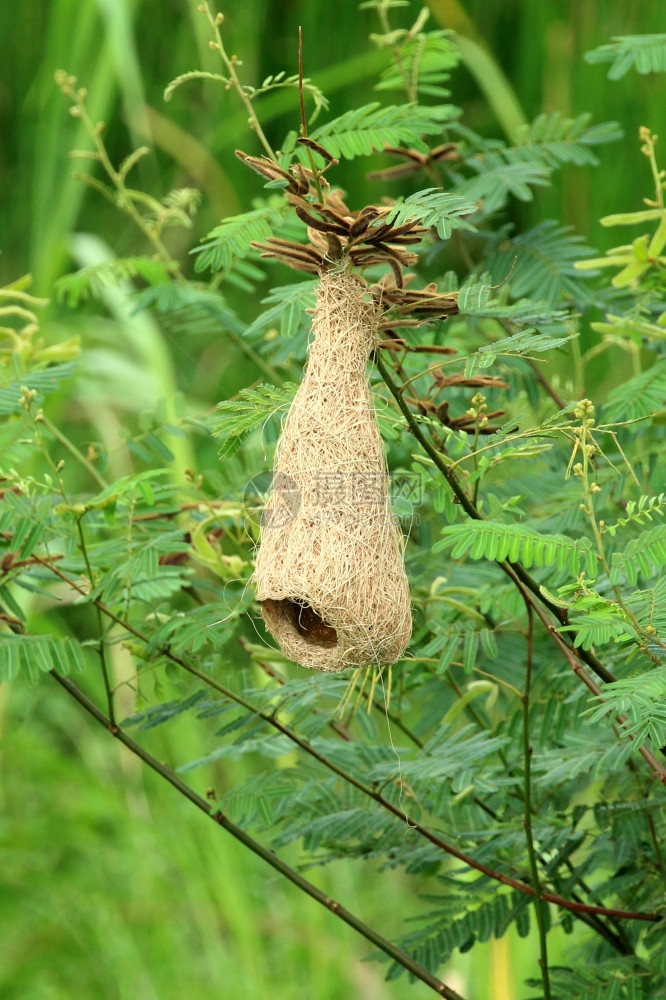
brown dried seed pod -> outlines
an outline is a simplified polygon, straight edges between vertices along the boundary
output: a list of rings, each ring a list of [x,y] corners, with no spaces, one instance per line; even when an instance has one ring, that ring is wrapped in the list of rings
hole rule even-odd
[[[326,271],[320,279],[312,329],[313,337],[303,381],[290,408],[276,452],[273,485],[264,516],[254,579],[265,622],[284,653],[302,666],[327,672],[360,666],[394,663],[404,651],[411,635],[411,609],[403,556],[403,541],[390,507],[388,471],[366,374],[367,358],[377,342],[379,309],[357,277],[339,268]]]

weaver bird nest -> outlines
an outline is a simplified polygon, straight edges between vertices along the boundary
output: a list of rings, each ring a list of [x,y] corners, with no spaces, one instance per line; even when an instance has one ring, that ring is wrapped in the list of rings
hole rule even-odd
[[[276,450],[273,482],[262,524],[254,580],[265,623],[286,656],[305,667],[328,672],[353,667],[394,663],[403,653],[411,636],[411,612],[408,582],[403,560],[403,539],[390,505],[388,470],[366,372],[369,356],[380,346],[403,344],[393,329],[457,312],[457,295],[439,295],[434,285],[422,290],[406,289],[402,271],[417,259],[408,247],[421,241],[425,231],[416,221],[394,227],[387,219],[390,209],[371,206],[353,214],[319,174],[316,194],[326,191],[325,204],[313,192],[313,174],[297,164],[289,174],[269,159],[237,154],[245,163],[267,179],[284,183],[285,197],[308,228],[307,245],[275,237],[255,245],[263,254],[319,276],[309,352],[303,380],[291,405]],[[387,262],[392,270],[381,283],[368,287],[351,269]],[[380,331],[390,338],[381,342]]]

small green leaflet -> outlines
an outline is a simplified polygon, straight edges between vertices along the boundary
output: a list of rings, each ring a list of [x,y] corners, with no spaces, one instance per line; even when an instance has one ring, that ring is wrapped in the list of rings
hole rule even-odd
[[[149,729],[168,721],[195,706],[207,697],[205,690],[199,690],[183,700],[174,700],[152,706],[123,720],[123,727],[139,726],[143,730]]]
[[[620,608],[607,601],[597,601],[586,614],[575,614],[575,607],[570,610],[570,624],[559,627],[558,631],[564,633],[575,633],[573,643],[576,648],[590,649],[594,646],[600,646],[616,640],[635,639],[636,633],[633,627]]]
[[[441,134],[443,122],[449,113],[436,107],[421,107],[417,105],[408,105],[383,107],[376,101],[360,108],[352,110],[321,126],[312,133],[310,138],[325,147],[333,156],[351,159],[361,155],[368,155],[375,151],[380,151],[386,146],[395,146],[402,143],[425,152],[427,148],[422,136]]]
[[[274,288],[262,302],[270,307],[260,314],[244,332],[244,336],[249,339],[279,323],[281,335],[287,339],[292,337],[297,331],[306,316],[306,310],[313,308],[315,303],[315,289],[319,279],[308,279],[308,280]]]
[[[529,354],[540,353],[560,347],[578,334],[574,331],[564,336],[557,337],[549,336],[528,328],[519,332],[512,336],[483,346],[474,354],[467,358],[465,369],[465,376],[470,378],[477,370],[490,367],[495,361],[498,356],[519,356]]]
[[[567,118],[555,112],[550,114],[541,114],[531,123],[519,127],[515,135],[515,147],[506,150],[507,156],[516,160],[527,154],[535,154],[541,157],[547,165],[554,167],[564,163],[572,163],[576,165],[596,165],[598,160],[588,147],[622,139],[624,133],[616,122],[601,123],[588,127],[591,117],[590,113],[583,113],[574,118]]]
[[[583,559],[587,575],[593,579],[596,575],[596,558],[590,541],[586,538],[572,539],[562,535],[544,535],[525,525],[476,520],[448,526],[442,529],[442,539],[433,545],[433,552],[450,549],[452,559],[468,556],[473,559],[520,562],[527,567],[555,566],[559,569],[567,568],[572,575],[577,576]]]
[[[546,303],[523,299],[511,304],[489,300],[491,289],[488,284],[476,282],[460,289],[458,300],[460,314],[476,318],[490,318],[526,326],[512,335],[484,345],[466,359],[465,375],[470,378],[477,370],[490,367],[498,356],[517,356],[544,352],[557,348],[577,336],[577,330],[569,323],[570,315],[566,310],[551,310]]]
[[[297,386],[290,382],[279,388],[264,383],[255,388],[241,390],[238,399],[225,401],[218,404],[219,416],[213,418],[210,423],[211,431],[214,436],[223,438],[220,454],[220,458],[229,458],[239,449],[242,442],[254,428],[260,425],[280,411],[286,409],[293,399]]]
[[[120,497],[140,493],[148,503],[151,495],[151,480],[155,480],[162,476],[171,476],[172,470],[168,468],[157,468],[147,470],[128,476],[121,477],[101,492],[86,502],[86,508],[103,508],[116,502]]]
[[[646,34],[642,35],[616,36],[611,42],[586,53],[585,58],[588,63],[612,62],[607,75],[610,80],[618,80],[634,66],[640,75],[655,72],[666,72],[666,34]]]
[[[542,161],[523,162],[519,160],[512,162],[507,162],[506,150],[501,152],[488,152],[482,161],[474,159],[468,160],[468,165],[477,172],[477,176],[465,180],[457,186],[458,194],[471,201],[483,203],[484,215],[491,215],[504,205],[510,194],[522,201],[530,201],[533,197],[532,188],[536,186],[546,186],[552,169]]]
[[[603,416],[606,421],[614,422],[620,420],[639,420],[649,417],[666,408],[666,358],[658,358],[654,364],[639,374],[621,383],[607,395],[603,408]]]
[[[644,673],[640,678],[634,677],[626,678],[604,685],[603,694],[593,708],[587,710],[591,723],[598,722],[610,712],[616,718],[620,715],[626,719],[620,726],[621,735],[632,737],[632,750],[637,750],[648,738],[656,746],[662,746],[666,741],[666,666]]]
[[[460,53],[453,39],[453,33],[449,31],[431,31],[426,34],[419,33],[400,48],[400,65],[394,62],[381,74],[380,82],[375,85],[375,90],[404,90],[406,74],[411,81],[415,92],[440,99],[449,97],[451,92],[442,85],[449,79],[448,70],[457,66],[460,61]],[[460,113],[456,107],[455,112]]]
[[[79,365],[75,362],[68,362],[57,365],[53,365],[40,371],[34,371],[24,375],[5,386],[0,386],[0,416],[4,416],[21,411],[22,387],[37,391],[36,403],[41,402],[42,397],[57,390],[62,382],[72,376]]]
[[[385,221],[399,227],[408,222],[417,222],[426,228],[435,228],[441,240],[448,240],[453,230],[462,227],[473,231],[474,227],[464,219],[477,212],[477,206],[473,202],[456,194],[447,193],[438,188],[429,188],[409,196],[403,201],[392,207]]]
[[[10,681],[24,674],[31,684],[37,683],[41,674],[55,670],[63,675],[82,672],[84,668],[83,649],[79,642],[68,637],[59,638],[49,635],[17,635],[6,633],[0,633],[0,682]]]
[[[666,514],[666,492],[655,496],[642,495],[638,500],[627,501],[624,511],[625,516],[621,518],[614,524],[605,524],[605,532],[612,536],[616,534],[617,530],[633,522],[643,524],[654,519],[655,515],[662,517]]]
[[[611,560],[611,566],[610,579],[612,584],[618,584],[624,576],[630,584],[635,585],[639,574],[646,579],[654,577],[661,568],[666,565],[666,525],[662,524],[643,532],[640,536],[630,541],[621,553],[613,553]]]
[[[66,303],[71,307],[76,307],[81,301],[85,301],[92,297],[99,298],[106,287],[141,277],[149,286],[165,285],[170,282],[172,272],[178,265],[170,266],[156,259],[143,256],[136,256],[103,261],[97,264],[86,266],[75,272],[62,277],[57,281],[55,287],[58,300]]]
[[[202,246],[193,249],[191,253],[197,255],[195,270],[200,273],[208,268],[215,272],[229,270],[239,258],[244,258],[251,250],[251,243],[264,240],[272,234],[282,221],[289,207],[282,198],[273,198],[249,212],[227,218],[207,234]]]
[[[595,251],[584,244],[583,238],[572,231],[572,227],[559,225],[551,220],[546,220],[526,232],[513,237],[505,230],[486,263],[496,282],[507,281],[510,285],[511,296],[515,299],[536,297],[551,310],[559,304],[565,295],[575,302],[589,302],[595,295],[580,278],[592,276],[588,272],[584,275],[574,267],[577,261],[593,256]]]

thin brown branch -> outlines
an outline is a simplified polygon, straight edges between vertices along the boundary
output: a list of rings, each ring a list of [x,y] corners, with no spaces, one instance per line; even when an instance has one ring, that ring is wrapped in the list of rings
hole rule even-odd
[[[167,648],[156,651],[167,659],[275,729],[329,770],[354,787],[441,850],[492,879],[533,897],[534,889],[529,884],[494,870],[462,852],[417,822],[413,821],[402,808],[394,805],[377,791],[358,779],[321,753],[307,741],[280,721],[274,714],[259,710],[242,696],[196,668]],[[542,898],[571,911],[652,922],[662,920],[661,914],[631,911],[577,903],[553,893],[542,892]],[[94,604],[106,615],[143,643],[148,644],[150,639],[99,601],[95,599]],[[45,564],[55,574],[82,595],[88,596],[84,588],[68,578],[58,567]]]
[[[301,137],[307,137],[307,122],[305,112],[303,86],[303,49],[302,26],[299,24],[298,31],[298,77],[299,83],[298,87],[301,122]]]
[[[534,374],[537,380],[543,387],[547,393],[553,400],[560,410],[565,409],[567,405],[565,400],[562,398],[554,387],[544,374],[539,363],[532,359],[528,359],[528,363]]]
[[[548,631],[559,647],[574,672],[590,691],[603,702],[603,690],[587,672],[571,647],[566,643],[553,625],[544,620]],[[648,747],[644,744],[639,747],[638,751],[661,783],[666,785],[666,770]],[[625,727],[629,720],[626,715],[616,715],[615,719],[621,728]],[[631,733],[625,734],[633,743],[635,736]]]
[[[377,345],[378,348],[397,352],[401,351],[419,353],[446,354],[448,355],[456,353],[454,349],[441,345],[412,345],[402,338],[394,336],[389,339],[380,341]]]
[[[551,996],[547,944],[547,932],[542,888],[540,884],[536,851],[534,841],[532,823],[533,810],[531,796],[532,785],[531,768],[532,748],[530,738],[530,710],[531,686],[533,671],[533,653],[534,619],[531,595],[520,585],[519,590],[525,605],[528,621],[526,659],[526,671],[524,691],[521,698],[523,721],[524,815],[523,821],[531,876],[534,889],[534,906],[538,930],[540,953],[539,961],[545,1000],[550,1000]]]
[[[427,985],[436,993],[447,1000],[464,1000],[459,994],[433,975],[426,969],[335,900],[325,894],[286,863],[273,851],[263,846],[224,814],[220,809],[216,809],[191,788],[169,767],[154,757],[120,728],[112,723],[97,707],[70,679],[52,671],[51,675],[63,689],[80,704],[91,717],[200,810],[237,840],[304,892],[407,970],[412,975]]]
[[[262,671],[281,688],[285,685],[285,679],[280,672],[269,663],[267,661],[254,657],[253,660]],[[352,742],[353,739],[346,726],[335,719],[329,719],[328,725],[333,732],[346,742]],[[247,646],[242,636],[239,641],[242,647]],[[318,716],[322,714],[316,709],[311,709],[313,714]]]

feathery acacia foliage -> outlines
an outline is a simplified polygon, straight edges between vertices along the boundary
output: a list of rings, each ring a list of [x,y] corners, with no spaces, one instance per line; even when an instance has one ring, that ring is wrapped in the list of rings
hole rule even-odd
[[[272,199],[249,212],[224,220],[210,232],[203,246],[196,248],[196,270],[200,272],[210,269],[214,271],[230,269],[235,261],[246,256],[251,249],[251,242],[261,240],[272,234],[279,226],[285,211],[284,203],[279,199]]]
[[[436,188],[422,191],[408,197],[391,208],[386,221],[399,227],[406,222],[418,222],[426,228],[434,228],[441,240],[448,240],[453,230],[464,224],[464,217],[475,213],[475,205],[466,201],[458,195],[448,194]]]
[[[446,31],[430,31],[425,34],[417,31],[401,46],[400,64],[392,63],[381,75],[375,87],[376,91],[389,90],[403,90],[408,86],[408,93],[416,96],[420,94],[434,98],[445,98],[450,96],[450,91],[442,85],[450,79],[448,71],[458,65],[460,59],[459,52],[451,33]],[[381,44],[381,36],[374,36],[374,40]]]
[[[195,250],[198,285],[162,243],[163,225],[188,224],[177,197],[145,202],[123,186],[128,170],[115,172],[94,126],[89,136],[114,198],[154,251],[85,267],[60,282],[59,292],[71,307],[119,282],[144,282],[134,301],[180,343],[188,335],[227,339],[253,367],[253,378],[211,415],[165,409],[122,424],[123,465],[95,422],[74,440],[51,419],[51,400],[68,386],[84,400],[85,370],[75,371],[76,343],[43,346],[38,302],[21,282],[0,291],[3,313],[0,396],[2,462],[0,678],[34,682],[49,674],[89,713],[230,834],[356,929],[389,963],[388,978],[407,972],[449,999],[445,965],[453,955],[515,927],[522,937],[535,927],[540,957],[540,997],[615,995],[623,1000],[664,990],[664,797],[666,785],[664,695],[666,527],[663,523],[663,306],[663,185],[652,138],[644,139],[657,186],[651,236],[657,256],[643,255],[621,286],[622,330],[613,321],[588,356],[573,348],[591,303],[619,310],[617,289],[572,265],[598,265],[579,236],[552,220],[514,234],[501,214],[512,199],[528,200],[562,163],[594,167],[590,146],[619,138],[617,127],[542,115],[508,145],[473,134],[452,110],[413,102],[441,99],[446,72],[458,59],[452,36],[426,30],[422,14],[411,31],[381,36],[396,58],[377,92],[404,86],[406,103],[353,108],[275,154],[261,128],[253,97],[294,79],[275,77],[256,90],[242,83],[222,46],[218,19],[208,17],[225,67],[220,80],[238,91],[266,155],[243,158],[267,182],[268,196],[249,212],[222,220]],[[275,259],[314,274],[334,256],[355,264],[383,309],[371,384],[388,445],[396,507],[411,530],[405,554],[413,588],[414,634],[408,653],[389,673],[306,677],[273,648],[259,623],[250,583],[270,450],[302,367],[316,277],[280,285],[251,299],[267,308],[239,318],[224,296],[240,283],[254,292]],[[352,858],[372,862],[375,879],[387,868],[401,868],[423,891],[403,907],[410,924],[374,929],[327,897],[279,854],[287,844],[299,844],[301,868]],[[335,162],[384,150],[424,185],[385,206],[381,185],[372,206],[357,206],[335,187]],[[196,758],[158,762],[141,736],[188,713],[198,721],[207,751]],[[621,387],[591,389],[594,356],[618,345],[632,357],[633,375]],[[179,466],[173,456],[183,440],[209,441],[220,440],[220,466]],[[573,969],[558,968],[549,953],[550,930],[557,926],[572,938]],[[85,124],[87,95],[62,73],[59,84]],[[119,681],[110,666],[119,648],[132,660],[131,679]],[[208,802],[182,777],[205,770]],[[248,761],[243,779],[229,781],[229,761]],[[132,714],[119,718],[126,686],[133,690]],[[392,5],[376,0],[383,26]],[[442,279],[438,260],[444,253],[451,272]]]
[[[349,159],[381,150],[386,146],[394,146],[403,143],[424,151],[428,149],[423,137],[427,135],[437,135],[441,133],[443,123],[448,116],[447,108],[437,107],[423,107],[408,105],[382,107],[377,101],[346,113],[312,131],[311,139],[325,146],[332,155]]]
[[[643,35],[621,36],[613,39],[611,43],[603,45],[586,54],[586,58],[590,63],[611,62],[612,64],[608,72],[608,77],[613,80],[619,79],[633,67],[641,74],[666,71],[666,34],[649,34]]]

